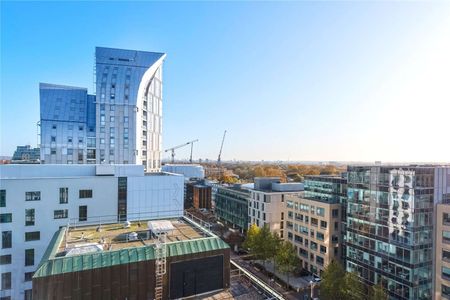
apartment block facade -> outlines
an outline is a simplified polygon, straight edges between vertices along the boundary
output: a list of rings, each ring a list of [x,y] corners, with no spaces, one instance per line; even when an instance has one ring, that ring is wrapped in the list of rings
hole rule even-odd
[[[41,125],[41,162],[48,164],[90,163],[95,164],[106,163],[113,164],[142,164],[147,172],[159,171],[161,166],[162,130],[162,65],[166,55],[160,53],[97,47],[95,54],[95,95],[88,94],[87,88],[82,88],[44,83],[40,84]]]
[[[434,258],[435,254],[434,247],[435,213],[434,208],[449,192],[450,185],[447,166],[419,165],[363,165],[348,167],[347,231],[346,242],[347,249],[346,260],[347,271],[356,271],[363,282],[369,285],[381,283],[388,293],[391,299],[407,300],[412,299],[430,299],[434,296],[433,277],[433,266],[440,258]]]
[[[302,268],[309,271],[313,274],[320,276],[326,266],[333,260],[340,260],[341,256],[341,224],[340,220],[341,206],[339,203],[329,203],[305,199],[304,195],[286,195],[286,234],[285,239],[292,243],[298,254]]]
[[[299,183],[281,183],[279,177],[256,177],[254,180],[254,187],[251,191],[248,207],[248,216],[249,225],[254,224],[261,228],[266,225],[269,227],[270,231],[277,234],[282,238],[284,237],[285,203],[285,197],[288,195],[295,195],[302,191],[303,191],[303,184]]]
[[[1,268],[0,297],[15,299],[30,299],[31,295],[33,273],[36,269],[54,233],[62,226],[74,226],[120,222],[128,220],[142,220],[159,218],[178,217],[183,216],[183,176],[174,174],[160,173],[144,173],[144,167],[137,165],[57,165],[36,164],[32,165],[0,165],[0,223],[2,236],[0,254]]]
[[[435,252],[434,275],[434,299],[438,300],[441,299],[450,299],[450,192],[446,197],[443,202],[436,205],[436,219],[435,242]]]

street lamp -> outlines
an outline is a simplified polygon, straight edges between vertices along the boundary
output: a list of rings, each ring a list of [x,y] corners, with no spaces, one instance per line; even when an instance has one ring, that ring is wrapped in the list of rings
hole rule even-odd
[[[313,290],[315,283],[315,282],[311,280],[310,282],[309,282],[311,287],[310,298],[312,300],[313,298]]]

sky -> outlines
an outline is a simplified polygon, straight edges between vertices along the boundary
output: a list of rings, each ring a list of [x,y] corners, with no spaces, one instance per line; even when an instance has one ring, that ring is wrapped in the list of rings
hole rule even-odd
[[[39,82],[45,82],[86,87],[93,93],[94,46],[114,47],[167,53],[164,69],[163,116],[163,149],[199,138],[194,147],[194,159],[202,158],[217,159],[223,132],[228,130],[221,160],[348,161],[393,161],[450,162],[450,2],[386,2],[103,2],[7,2],[1,1],[1,49],[0,155],[11,155],[17,145],[37,145],[36,123],[39,119]],[[188,158],[190,149],[186,147],[176,152],[178,159]]]

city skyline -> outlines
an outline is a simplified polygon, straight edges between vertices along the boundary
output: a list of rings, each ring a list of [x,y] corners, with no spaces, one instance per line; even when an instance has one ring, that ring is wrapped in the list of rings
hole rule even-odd
[[[39,82],[88,87],[88,93],[93,93],[93,70],[95,45],[167,53],[164,69],[163,132],[163,150],[196,138],[200,140],[194,147],[194,158],[217,158],[223,131],[228,130],[222,160],[376,161],[450,161],[448,150],[450,143],[445,134],[448,126],[450,67],[450,21],[447,17],[450,10],[449,3],[184,3],[135,3],[128,5],[121,3],[3,3],[1,11],[1,140],[0,155],[12,155],[17,145],[36,144],[36,123],[39,119]],[[188,146],[177,152],[177,159],[187,158],[190,150]],[[100,9],[112,18],[98,20],[94,16]],[[163,159],[167,159],[170,153],[163,153]]]

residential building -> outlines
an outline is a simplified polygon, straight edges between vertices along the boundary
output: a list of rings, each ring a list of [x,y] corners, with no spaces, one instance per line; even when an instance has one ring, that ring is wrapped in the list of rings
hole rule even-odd
[[[309,271],[313,274],[320,276],[327,265],[333,260],[342,261],[343,242],[342,229],[343,225],[342,221],[343,217],[343,213],[341,201],[346,198],[346,179],[336,176],[307,176],[304,182],[304,192],[296,195],[289,195],[285,197],[286,221],[286,232],[285,239],[292,243],[298,254],[302,268]]]
[[[439,300],[442,299],[450,299],[450,194],[449,192],[443,202],[436,205],[436,216],[435,253],[434,276],[434,295],[433,299]]]
[[[161,166],[162,104],[162,63],[167,55],[160,53],[97,47],[95,55],[95,75],[96,95],[89,94],[86,88],[75,87],[43,83],[40,84],[41,125],[41,162],[48,164],[90,164],[142,164],[147,172],[159,171]]]
[[[40,163],[40,149],[38,148],[33,148],[32,149],[30,145],[27,145],[23,146],[17,146],[17,148],[13,155],[12,159],[12,163],[16,164],[19,163]]]
[[[251,191],[248,210],[249,220],[249,226],[254,223],[259,227],[268,226],[271,232],[278,234],[282,238],[284,238],[285,203],[285,196],[290,195],[296,195],[303,191],[303,183],[281,183],[280,178],[278,177],[256,177],[254,180],[254,187]]]
[[[249,223],[248,218],[249,201],[251,194],[250,190],[239,185],[230,186],[214,185],[215,193],[215,213],[218,219],[223,222],[228,226],[238,229],[242,233],[246,232]]]
[[[339,238],[340,256],[339,260],[345,267],[346,247],[346,232],[347,216],[346,212],[347,208],[347,173],[345,172],[338,176],[328,175],[321,175],[313,176],[315,175],[306,176],[304,181],[305,189],[305,194],[303,198],[328,203],[340,203],[340,225],[341,233]]]
[[[0,165],[0,223],[2,239],[0,252],[1,262],[1,286],[0,297],[11,297],[11,299],[22,299],[31,293],[31,279],[55,231],[62,226],[76,226],[112,223],[120,221],[147,220],[151,219],[181,217],[183,213],[183,176],[165,173],[144,173],[143,165],[70,165],[26,164],[14,165]]]
[[[43,258],[42,262],[33,276],[33,299],[110,299],[114,298],[127,299],[177,299],[202,295],[209,292],[228,289],[230,285],[230,247],[218,237],[186,217],[154,221],[131,222],[125,229],[120,223],[97,226],[62,227],[54,235]],[[165,249],[163,256],[157,250],[161,248]]]
[[[347,271],[356,271],[364,283],[371,285],[381,283],[388,293],[391,299],[405,300],[410,299],[431,299],[434,293],[432,284],[433,278],[433,257],[435,253],[433,246],[434,208],[435,204],[442,202],[444,195],[449,193],[449,166],[425,165],[356,165],[348,167],[347,242]]]

